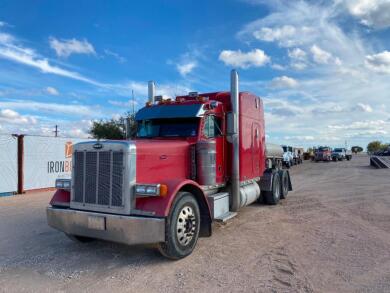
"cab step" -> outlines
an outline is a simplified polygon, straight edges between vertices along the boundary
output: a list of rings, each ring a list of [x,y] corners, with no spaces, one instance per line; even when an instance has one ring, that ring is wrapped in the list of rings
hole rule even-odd
[[[218,217],[214,218],[214,220],[218,222],[223,222],[223,223],[228,221],[229,220],[233,218],[237,215],[237,212],[230,212],[230,211],[226,213]]]
[[[225,222],[234,217],[238,214],[237,213],[229,211],[229,193],[225,192],[221,192],[214,194],[210,195],[207,197],[212,217],[215,221],[224,222]]]

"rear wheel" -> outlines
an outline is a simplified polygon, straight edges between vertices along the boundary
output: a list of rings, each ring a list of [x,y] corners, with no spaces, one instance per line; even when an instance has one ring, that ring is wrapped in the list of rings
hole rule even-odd
[[[198,239],[200,227],[200,213],[198,203],[192,194],[187,192],[179,192],[166,221],[165,232],[165,242],[159,243],[158,249],[165,257],[176,260],[183,258],[191,254],[196,245]]]
[[[271,205],[275,205],[279,202],[281,195],[281,186],[279,173],[275,173],[273,174],[272,187],[272,191],[265,191],[264,194],[266,203]]]
[[[287,197],[289,189],[289,182],[288,173],[284,170],[280,171],[279,170],[280,182],[280,186],[281,192],[280,197],[281,199],[285,199]]]

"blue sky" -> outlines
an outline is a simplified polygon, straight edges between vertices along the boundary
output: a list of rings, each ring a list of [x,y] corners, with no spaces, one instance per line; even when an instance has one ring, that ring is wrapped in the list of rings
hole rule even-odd
[[[267,136],[270,141],[303,146],[326,144],[333,146],[342,145],[347,140],[349,145],[364,145],[374,139],[390,142],[390,0],[276,1],[251,0],[183,1],[7,1],[0,0],[0,133],[22,133],[51,135],[55,124],[59,125],[62,136],[86,137],[92,120],[115,117],[132,108],[131,91],[135,92],[136,108],[142,107],[146,101],[147,81],[153,78],[157,83],[157,93],[170,97],[190,91],[216,91],[229,89],[229,73],[232,67],[239,70],[242,90],[252,91],[264,98]]]

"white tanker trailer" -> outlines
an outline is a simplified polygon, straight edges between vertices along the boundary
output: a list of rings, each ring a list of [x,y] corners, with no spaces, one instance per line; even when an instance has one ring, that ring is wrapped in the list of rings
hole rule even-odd
[[[267,157],[266,163],[268,168],[282,167],[283,161],[283,156],[284,152],[282,147],[280,145],[271,143],[266,143],[266,159]]]

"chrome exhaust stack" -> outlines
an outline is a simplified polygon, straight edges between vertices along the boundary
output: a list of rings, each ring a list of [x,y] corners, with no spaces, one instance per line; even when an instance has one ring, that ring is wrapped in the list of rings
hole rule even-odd
[[[155,82],[153,81],[149,81],[148,84],[148,102],[152,103],[152,105],[155,101]]]
[[[240,197],[240,173],[239,140],[239,115],[240,111],[239,106],[239,77],[237,71],[233,69],[231,72],[231,88],[230,92],[232,109],[232,117],[230,133],[230,137],[233,149],[232,168],[232,173],[231,180],[232,184],[231,193],[232,198],[230,211],[235,212],[239,211],[241,198]]]

